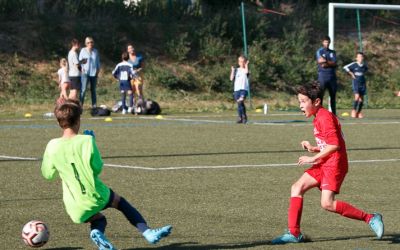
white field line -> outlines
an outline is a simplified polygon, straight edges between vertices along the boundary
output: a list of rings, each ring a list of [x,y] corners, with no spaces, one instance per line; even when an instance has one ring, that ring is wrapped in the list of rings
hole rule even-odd
[[[121,165],[113,164],[104,164],[104,166],[118,168],[123,168],[143,170],[152,171],[161,171],[174,170],[197,169],[222,169],[243,168],[247,168],[270,167],[294,167],[299,165],[296,163],[284,163],[282,164],[259,164],[253,165],[249,164],[241,165],[230,165],[208,166],[193,166],[171,167],[166,167],[158,168],[138,166]],[[372,163],[377,162],[375,163],[388,162],[395,162],[400,161],[400,159],[372,159],[370,160],[352,160],[348,162],[351,163]]]
[[[34,161],[42,160],[40,158],[26,157],[18,157],[14,156],[0,155],[0,159],[4,159],[19,160]]]
[[[110,164],[105,163],[104,166],[118,168],[122,168],[142,170],[153,171],[179,170],[190,169],[221,169],[242,168],[246,168],[269,167],[292,167],[297,166],[297,163],[293,163],[271,164],[256,164],[230,165],[200,166],[191,166],[171,167],[153,168],[155,167],[132,166],[128,165]],[[400,161],[400,159],[381,159],[359,160],[350,160],[349,163],[373,163],[392,162],[396,162]],[[14,156],[0,155],[0,159],[24,160],[29,161],[37,161],[41,160],[40,158],[26,157],[18,157]]]

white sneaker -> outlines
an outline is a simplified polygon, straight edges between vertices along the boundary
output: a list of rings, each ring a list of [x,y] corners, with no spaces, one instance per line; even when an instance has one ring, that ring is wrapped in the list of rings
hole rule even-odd
[[[125,109],[124,110],[123,108],[122,113],[124,116],[127,112],[127,110]]]
[[[129,107],[127,112],[129,113],[127,114],[131,114],[132,112],[132,107]]]

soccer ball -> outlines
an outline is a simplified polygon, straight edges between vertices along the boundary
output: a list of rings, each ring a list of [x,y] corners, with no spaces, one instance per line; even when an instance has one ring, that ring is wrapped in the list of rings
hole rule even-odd
[[[48,241],[49,237],[49,232],[48,228],[44,222],[36,220],[32,220],[25,224],[22,230],[22,238],[27,246],[34,247],[40,247],[44,245]]]

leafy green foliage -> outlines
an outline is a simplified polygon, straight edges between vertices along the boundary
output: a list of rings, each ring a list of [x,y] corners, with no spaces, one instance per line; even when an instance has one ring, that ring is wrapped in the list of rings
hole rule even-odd
[[[173,39],[168,42],[167,41],[166,48],[167,54],[172,58],[180,62],[184,61],[187,57],[188,54],[190,50],[190,43],[188,40],[188,33],[186,32],[181,34],[175,39]]]
[[[189,1],[175,1],[143,0],[136,4],[126,5],[123,0],[76,1],[72,0],[34,1],[18,0],[12,1],[0,0],[0,28],[2,32],[0,36],[0,77],[0,101],[11,99],[20,102],[32,102],[53,101],[58,91],[52,76],[61,57],[66,57],[70,40],[75,37],[82,41],[87,36],[92,36],[101,55],[102,71],[98,93],[102,100],[118,99],[118,86],[110,76],[111,70],[120,59],[121,53],[129,42],[133,42],[137,50],[145,55],[145,90],[148,95],[160,97],[156,91],[168,97],[185,93],[185,98],[196,96],[200,99],[231,98],[232,84],[229,80],[230,67],[236,63],[238,55],[243,53],[243,34],[240,1],[216,1],[200,0],[193,4]],[[252,97],[285,98],[280,93],[270,97],[269,92],[280,92],[291,96],[296,85],[316,79],[315,51],[320,45],[320,36],[326,32],[327,1],[286,1],[286,3],[262,1],[265,7],[280,10],[283,4],[287,10],[286,16],[261,13],[252,0],[244,1]],[[370,68],[367,78],[369,93],[376,93],[387,100],[381,104],[393,102],[393,92],[399,89],[400,75],[396,55],[400,39],[388,29],[365,32],[367,58]],[[342,66],[353,61],[357,46],[354,37],[337,36],[335,43],[338,59],[339,105],[350,103],[352,96],[349,76],[342,70]],[[35,70],[36,62],[45,64],[48,70]],[[387,19],[393,14],[381,12]],[[278,106],[285,106],[284,102],[276,101]],[[11,57],[18,53],[18,60]],[[376,104],[378,99],[371,98]]]

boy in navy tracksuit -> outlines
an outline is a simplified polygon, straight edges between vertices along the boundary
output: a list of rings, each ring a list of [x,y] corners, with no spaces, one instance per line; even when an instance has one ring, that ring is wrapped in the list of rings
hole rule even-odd
[[[366,84],[365,73],[368,71],[368,67],[364,61],[364,55],[362,52],[358,52],[356,56],[356,61],[344,66],[344,68],[349,74],[352,78],[352,87],[354,95],[353,108],[351,114],[352,118],[364,118],[361,112],[363,104],[363,98],[366,93]]]
[[[122,62],[118,63],[112,73],[112,74],[115,78],[119,80],[120,86],[121,97],[122,105],[122,114],[131,113],[133,110],[133,96],[132,87],[130,82],[132,78],[136,75],[136,71],[133,70],[132,65],[128,62],[129,56],[127,52],[123,52],[122,55]],[[128,94],[130,98],[129,103],[129,107],[128,109],[125,102],[126,100],[126,94]]]

